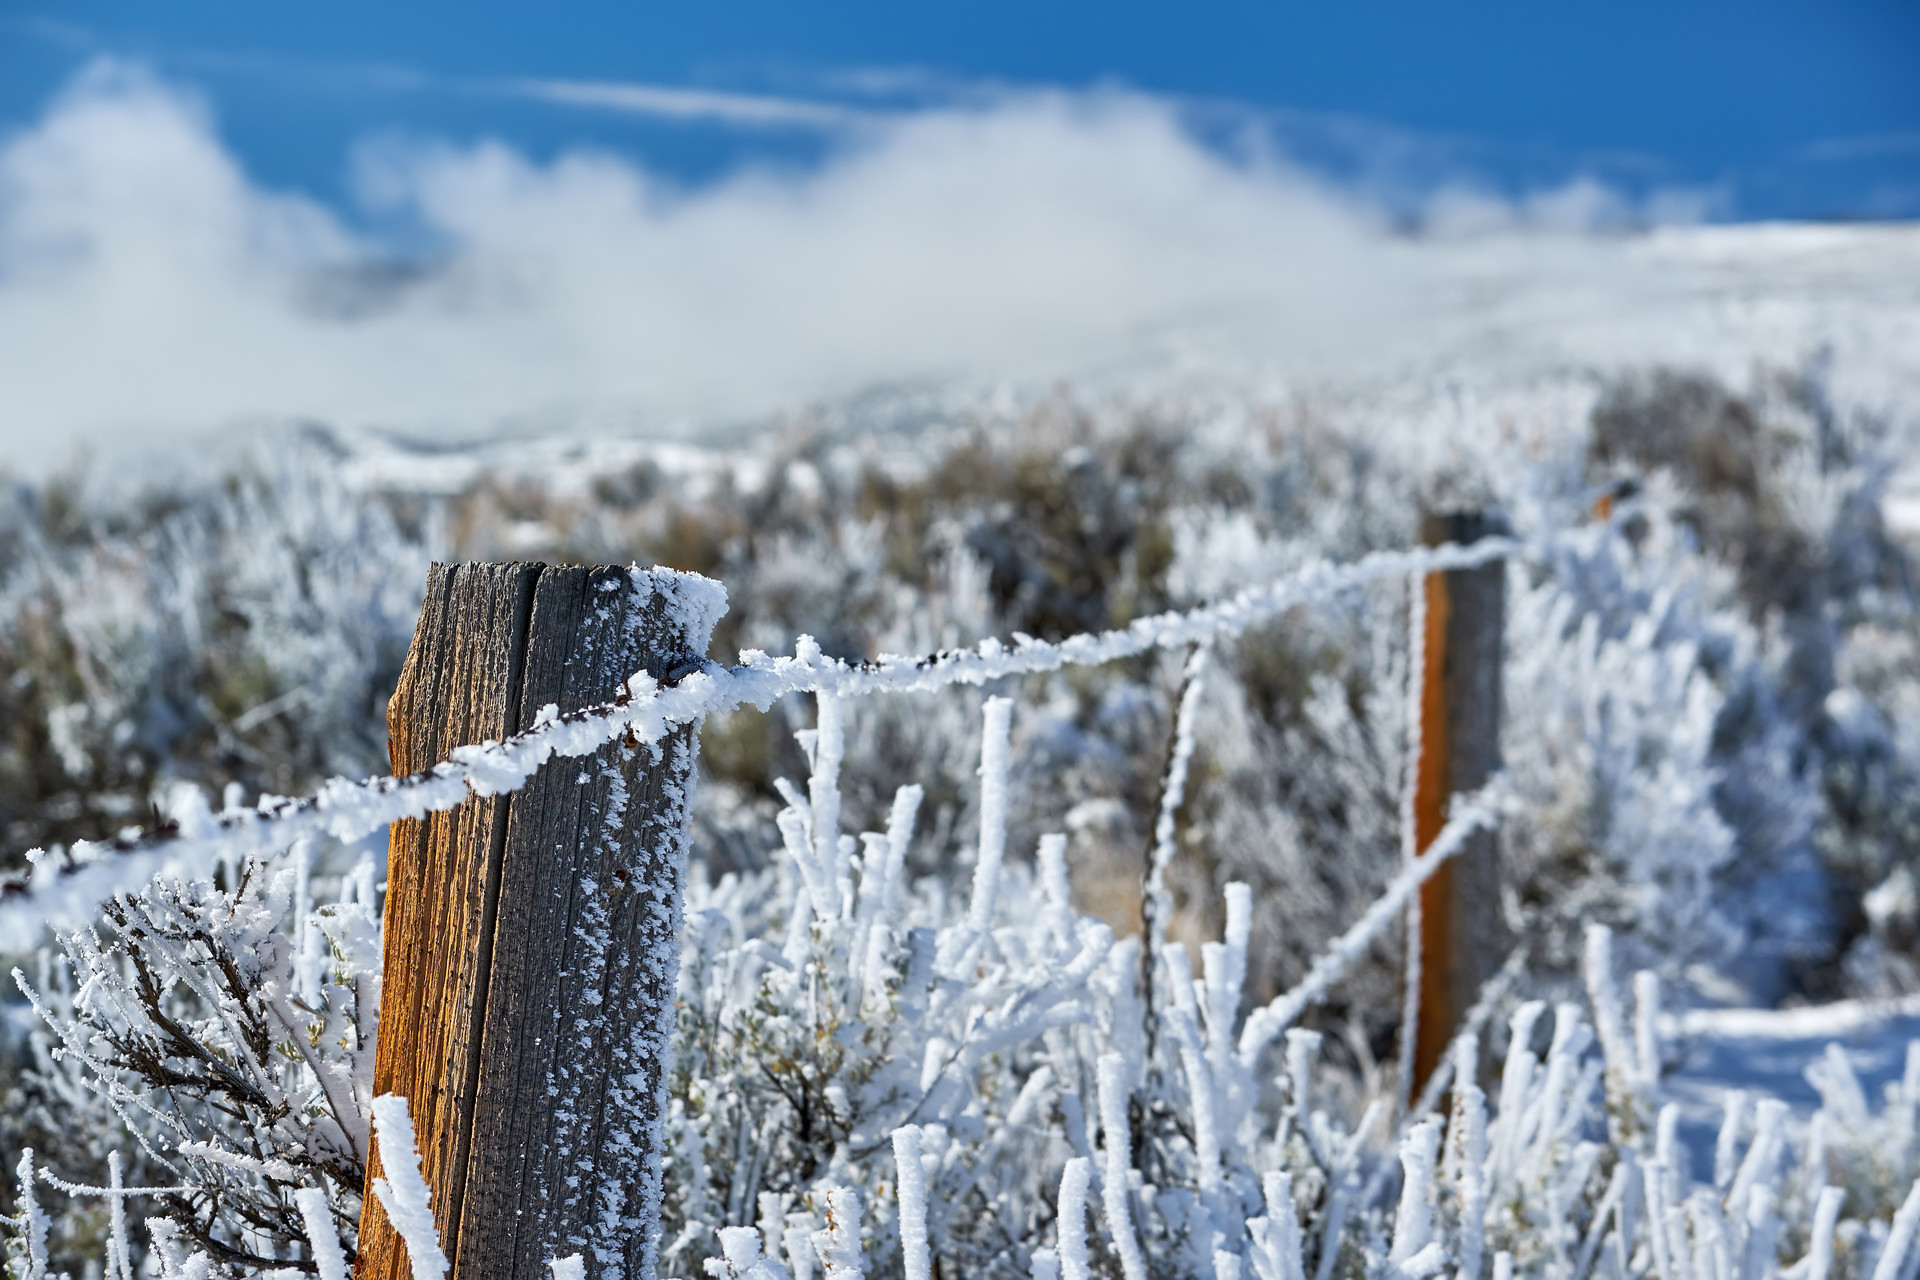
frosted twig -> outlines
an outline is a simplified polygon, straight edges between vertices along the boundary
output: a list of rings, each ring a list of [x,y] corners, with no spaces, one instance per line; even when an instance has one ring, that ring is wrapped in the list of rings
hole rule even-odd
[[[347,1267],[325,1192],[317,1187],[301,1187],[293,1193],[320,1280],[346,1280]]]
[[[1438,1120],[1428,1119],[1414,1126],[1401,1140],[1399,1155],[1403,1176],[1401,1195],[1396,1211],[1389,1263],[1404,1264],[1432,1242],[1433,1204],[1435,1189],[1435,1165],[1441,1137]]]
[[[931,1262],[927,1224],[927,1193],[921,1159],[921,1130],[910,1125],[895,1130],[892,1139],[897,1169],[899,1227],[905,1280],[931,1280]]]
[[[975,934],[990,932],[1004,855],[1006,832],[1008,755],[1012,704],[1011,699],[997,697],[986,699],[980,772],[981,779],[978,847],[968,921]]]
[[[1459,1252],[1457,1280],[1478,1280],[1484,1247],[1484,1215],[1489,1196],[1487,1173],[1487,1121],[1484,1095],[1473,1078],[1479,1050],[1477,1035],[1462,1038],[1456,1044],[1458,1082],[1454,1091],[1455,1104],[1448,1135],[1458,1196]]]
[[[1144,1025],[1148,1057],[1152,1056],[1157,1030],[1156,1003],[1164,1003],[1156,989],[1156,967],[1166,959],[1166,933],[1174,902],[1165,885],[1165,877],[1176,851],[1176,817],[1182,805],[1194,742],[1194,726],[1208,653],[1207,645],[1196,646],[1185,667],[1183,692],[1176,713],[1174,740],[1165,774],[1141,904],[1144,925],[1140,967]],[[1203,1083],[1198,1086],[1204,1093],[1210,1087]],[[1174,992],[1176,1004],[1184,993]],[[1175,976],[1175,984],[1186,979]]]
[[[1916,1181],[1894,1217],[1891,1229],[1873,1272],[1872,1280],[1894,1280],[1903,1273],[1908,1251],[1912,1248],[1916,1231],[1920,1226],[1920,1181]]]
[[[1723,1104],[1723,1118],[1716,1142],[1713,1177],[1715,1189],[1723,1192],[1729,1187],[1736,1170],[1736,1157],[1739,1134],[1745,1118],[1748,1095],[1745,1090],[1733,1089],[1726,1094]]]
[[[1129,1094],[1125,1082],[1126,1062],[1117,1054],[1102,1054],[1098,1062],[1097,1079],[1106,1164],[1103,1192],[1110,1234],[1126,1280],[1146,1280],[1146,1263],[1134,1230],[1128,1199],[1130,1193],[1129,1176],[1132,1169],[1131,1127],[1128,1115]]]
[[[1840,1209],[1846,1192],[1840,1187],[1826,1186],[1821,1189],[1816,1203],[1808,1256],[1808,1268],[1803,1280],[1827,1280],[1833,1260],[1833,1237]]]
[[[385,1093],[372,1101],[373,1120],[383,1169],[387,1176],[374,1179],[372,1188],[407,1248],[414,1280],[440,1280],[450,1268],[442,1249],[431,1211],[430,1192],[422,1176],[414,1131],[405,1097]]]
[[[825,1266],[824,1280],[858,1280],[864,1274],[860,1241],[862,1212],[858,1194],[853,1188],[835,1187],[826,1194],[828,1221],[827,1229],[814,1233],[811,1243]]]
[[[844,860],[840,852],[839,825],[841,806],[838,777],[844,756],[844,707],[839,697],[822,691],[816,697],[816,728],[812,741],[808,810],[815,866],[823,884],[816,896],[816,910],[823,915],[838,915],[850,905],[851,888],[843,871]]]
[[[1090,1280],[1089,1250],[1086,1235],[1086,1209],[1092,1169],[1091,1162],[1086,1156],[1077,1156],[1068,1160],[1063,1171],[1058,1200],[1057,1241],[1061,1270],[1061,1280]]]
[[[17,1199],[24,1228],[27,1257],[22,1280],[44,1280],[47,1273],[47,1242],[49,1222],[34,1196],[35,1171],[33,1150],[25,1147],[17,1167],[18,1188]]]
[[[118,1150],[109,1152],[109,1190],[113,1193],[109,1199],[108,1280],[132,1280],[132,1269],[126,1215],[123,1161]],[[322,1275],[322,1280],[342,1280],[342,1277]],[[338,1240],[334,1241],[337,1253]]]
[[[1304,1280],[1303,1242],[1291,1189],[1291,1174],[1284,1172],[1269,1172],[1261,1179],[1266,1214],[1247,1223],[1251,1246],[1250,1259],[1256,1280]]]

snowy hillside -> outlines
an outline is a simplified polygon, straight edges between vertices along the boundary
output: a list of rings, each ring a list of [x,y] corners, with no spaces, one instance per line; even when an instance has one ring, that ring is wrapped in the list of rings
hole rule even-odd
[[[1755,361],[1796,366],[1830,344],[1843,382],[1871,401],[1912,384],[1916,230],[1902,225],[1684,227],[1685,198],[1636,204],[1591,181],[1513,196],[1449,187],[1426,201],[1411,235],[1370,201],[1264,149],[1206,146],[1173,104],[1133,94],[1001,94],[875,123],[807,169],[751,170],[692,189],[609,152],[529,156],[499,143],[370,146],[356,161],[355,200],[338,207],[250,172],[202,101],[135,65],[98,61],[0,151],[0,445],[10,463],[44,475],[84,440],[101,458],[293,420],[430,441],[665,433],[686,439],[890,387],[980,399],[1005,383],[1023,399],[1062,379],[1088,393],[1223,386],[1276,398],[1304,387],[1461,383],[1485,390],[1571,370],[1666,360],[1744,379]]]

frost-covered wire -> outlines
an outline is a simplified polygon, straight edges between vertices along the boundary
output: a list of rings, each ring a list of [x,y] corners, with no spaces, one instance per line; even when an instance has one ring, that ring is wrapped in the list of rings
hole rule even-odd
[[[1166,874],[1176,852],[1176,817],[1185,800],[1187,781],[1194,747],[1199,702],[1204,690],[1204,678],[1210,654],[1210,645],[1197,645],[1185,666],[1183,691],[1178,705],[1173,746],[1166,769],[1156,824],[1145,897],[1152,952],[1164,949],[1166,928],[1174,906],[1166,886]]]
[[[619,738],[654,744],[678,727],[751,704],[764,711],[785,695],[808,692],[843,697],[932,690],[956,684],[981,685],[1005,677],[1115,661],[1159,648],[1177,649],[1239,634],[1301,605],[1396,576],[1475,567],[1529,549],[1512,538],[1489,538],[1470,544],[1373,553],[1345,565],[1320,560],[1274,583],[1245,590],[1222,603],[1142,618],[1121,629],[1077,635],[1056,643],[1017,634],[1012,648],[991,637],[972,650],[945,651],[923,660],[885,655],[872,662],[852,663],[826,656],[812,637],[800,637],[790,658],[746,650],[732,669],[715,663],[664,673],[635,672],[616,701],[562,714],[554,704],[540,709],[531,728],[508,739],[458,747],[434,767],[408,776],[329,780],[306,798],[269,797],[253,808],[214,812],[194,788],[178,790],[169,829],[125,840],[75,843],[63,862],[35,849],[28,876],[0,883],[0,951],[27,950],[47,922],[81,923],[99,903],[165,874],[191,876],[202,869],[286,847],[303,836],[355,841],[391,823],[453,808],[469,798],[511,794],[551,759],[582,757]],[[725,608],[725,588],[698,575],[634,568],[635,585],[664,595],[680,623],[700,646]]]
[[[1402,862],[1411,865],[1419,855],[1417,808],[1425,736],[1428,588],[1425,574],[1409,579],[1409,609],[1405,744],[1400,809]],[[1403,1112],[1412,1104],[1424,962],[1422,905],[1417,895],[1409,900],[1405,918],[1406,944],[1397,1058],[1399,1099]]]
[[[1421,857],[1404,868],[1357,921],[1322,951],[1300,983],[1249,1016],[1240,1036],[1237,1053],[1244,1067],[1250,1070],[1262,1051],[1310,1006],[1324,999],[1329,988],[1381,933],[1392,924],[1414,893],[1450,858],[1461,850],[1473,832],[1496,825],[1497,813],[1491,801],[1492,788],[1456,798],[1450,820]]]

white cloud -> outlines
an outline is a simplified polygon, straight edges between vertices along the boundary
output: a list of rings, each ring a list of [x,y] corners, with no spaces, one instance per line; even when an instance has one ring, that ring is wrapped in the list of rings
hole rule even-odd
[[[864,113],[838,106],[797,99],[679,88],[628,82],[534,79],[511,82],[510,90],[522,96],[563,105],[580,106],[679,120],[704,120],[751,127],[796,127],[812,129],[838,129],[863,120]]]
[[[1541,320],[1540,298],[1501,313],[1498,297],[1552,293],[1551,321],[1563,323],[1575,300],[1616,296],[1630,271],[1577,236],[1536,236],[1519,256],[1415,244],[1391,235],[1364,205],[1275,161],[1230,162],[1192,140],[1165,105],[1131,95],[1029,95],[860,123],[823,165],[801,172],[748,172],[702,190],[684,191],[617,157],[578,151],[539,165],[501,145],[389,147],[362,158],[366,197],[420,221],[446,249],[430,268],[402,265],[313,200],[265,191],[242,171],[192,97],[124,64],[99,64],[0,150],[0,457],[30,469],[63,460],[82,439],[97,453],[266,419],[305,417],[440,436],[611,426],[651,428],[748,413],[889,380],[1042,379],[1190,353],[1293,372],[1367,369],[1445,349],[1434,321],[1473,308],[1479,346],[1505,313],[1516,328]],[[1529,205],[1458,204],[1460,226],[1577,223],[1592,210],[1617,216],[1617,196],[1583,186]],[[739,107],[702,98],[667,105],[705,111]]]

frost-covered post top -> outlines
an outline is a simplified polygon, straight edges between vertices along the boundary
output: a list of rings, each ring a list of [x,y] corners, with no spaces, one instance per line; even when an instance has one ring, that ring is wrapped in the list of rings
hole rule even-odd
[[[705,656],[717,623],[728,610],[728,596],[723,584],[694,572],[674,570],[663,566],[644,568],[634,564],[628,571],[637,603],[643,607],[657,601],[668,628],[684,638],[690,660]],[[667,672],[653,672],[656,678],[666,676]]]
[[[697,725],[688,720],[648,737],[606,734],[589,749],[511,761],[491,790],[474,784],[457,807],[392,825],[375,1093],[404,1098],[413,1121],[427,1203],[454,1280],[546,1277],[553,1258],[580,1256],[586,1280],[651,1280],[657,1246],[665,1106]],[[700,669],[727,596],[717,582],[665,569],[473,564],[432,566],[418,628],[388,714],[395,772],[425,771],[467,749],[595,708],[641,705]],[[364,1201],[357,1280],[406,1280],[411,1243],[380,1196]],[[394,1167],[376,1143],[374,1177]]]

